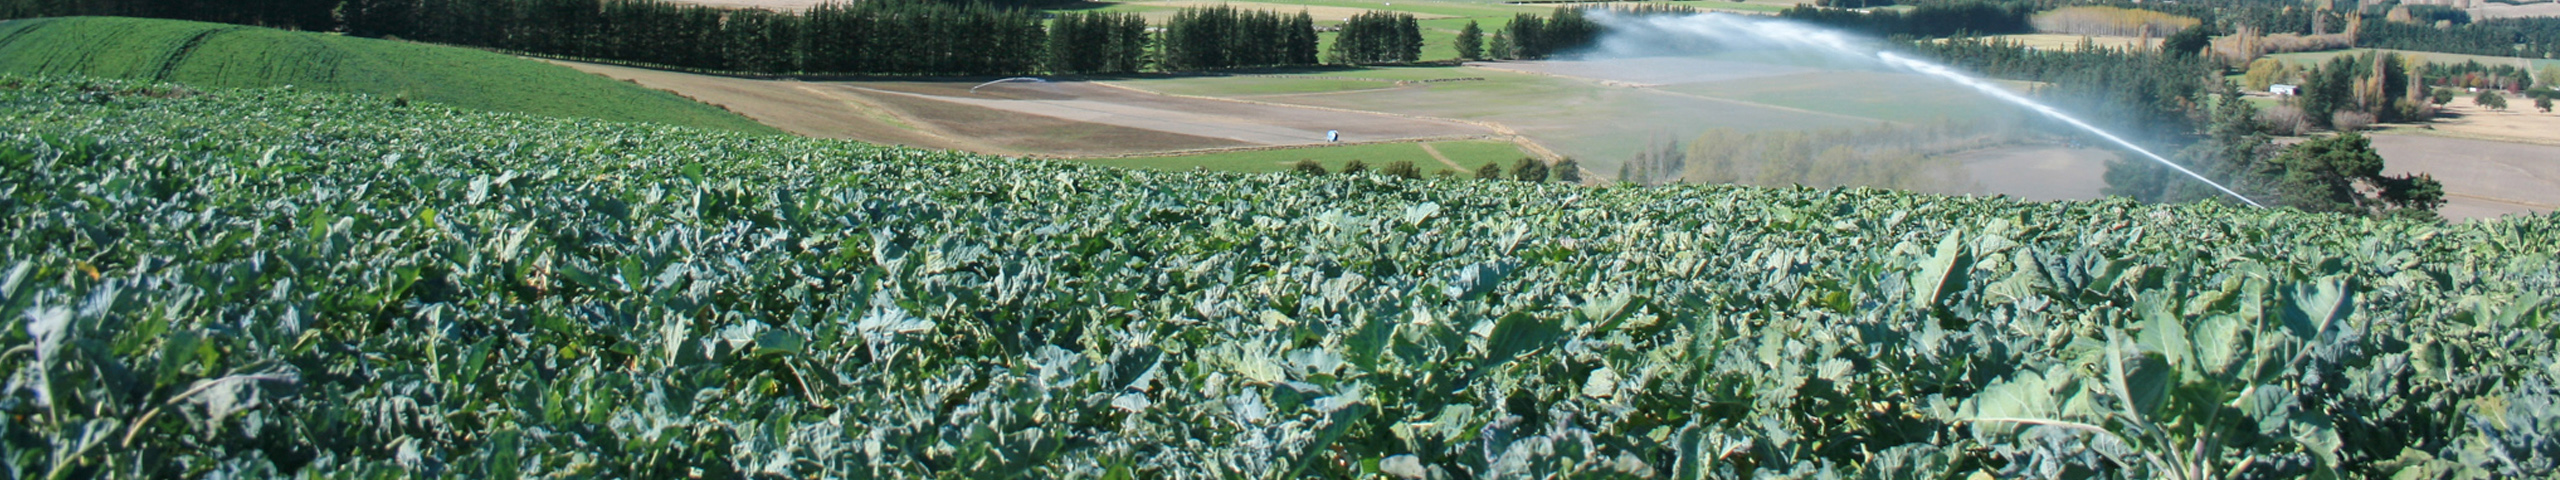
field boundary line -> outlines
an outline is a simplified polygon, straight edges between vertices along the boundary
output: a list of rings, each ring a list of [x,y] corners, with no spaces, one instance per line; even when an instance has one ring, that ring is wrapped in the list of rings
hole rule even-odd
[[[1552,163],[1559,161],[1562,157],[1505,125],[1499,123],[1388,112],[1381,112],[1253,100],[1168,93],[1102,81],[1093,81],[1092,84],[1153,95],[1289,108],[1297,108],[1347,113],[1381,115],[1401,118],[1459,123],[1487,128],[1498,135],[1511,137],[1513,142],[1522,146],[1524,151],[1540,156],[1542,161]]]

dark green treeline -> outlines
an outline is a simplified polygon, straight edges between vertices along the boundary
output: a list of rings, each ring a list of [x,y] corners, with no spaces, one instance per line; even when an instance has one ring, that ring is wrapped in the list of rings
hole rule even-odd
[[[1369,11],[1351,17],[1343,23],[1334,43],[1328,53],[1327,61],[1340,64],[1409,63],[1418,61],[1422,42],[1416,18],[1409,14]]]
[[[1293,16],[1266,11],[1238,9],[1219,4],[1211,7],[1185,9],[1177,13],[1164,28],[1159,43],[1159,68],[1165,71],[1192,71],[1232,68],[1316,65],[1317,39],[1311,16],[1303,12]]]
[[[580,59],[648,65],[714,73],[780,75],[978,75],[1128,73],[1149,69],[1182,71],[1317,64],[1317,39],[1312,17],[1220,7],[1185,9],[1152,35],[1145,20],[1131,13],[1059,14],[1053,23],[1041,12],[986,3],[921,0],[875,0],[825,4],[797,13],[717,8],[655,0],[0,0],[0,19],[48,16],[103,15],[187,19],[404,39]]]

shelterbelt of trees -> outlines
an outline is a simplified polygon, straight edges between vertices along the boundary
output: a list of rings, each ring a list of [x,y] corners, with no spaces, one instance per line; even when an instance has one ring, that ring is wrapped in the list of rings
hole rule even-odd
[[[718,8],[653,0],[296,0],[254,1],[150,0],[0,0],[0,19],[50,16],[99,15],[189,19],[405,39],[562,57],[731,74],[786,75],[974,75],[1119,73],[1317,65],[1320,61],[1313,18],[1303,12],[1293,15],[1216,6],[1187,9],[1160,26],[1128,13],[1061,14],[1051,23],[1039,12],[998,3],[883,0],[825,4],[800,12]],[[1358,42],[1329,59],[1343,65],[1418,61],[1419,31],[1411,15],[1387,14],[1358,30],[1377,42]]]

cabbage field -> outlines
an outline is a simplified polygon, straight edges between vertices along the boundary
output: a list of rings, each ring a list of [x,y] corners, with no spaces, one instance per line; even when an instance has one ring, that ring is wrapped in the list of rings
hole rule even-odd
[[[1340,175],[1165,173],[686,129],[473,112],[360,96],[0,76],[0,373],[0,474],[10,478],[318,477],[913,478],[2486,478],[2560,474],[2560,322],[2560,216],[2448,225],[2207,205],[2143,206],[2121,201],[2042,203],[1878,191],[1695,186],[1640,188]]]

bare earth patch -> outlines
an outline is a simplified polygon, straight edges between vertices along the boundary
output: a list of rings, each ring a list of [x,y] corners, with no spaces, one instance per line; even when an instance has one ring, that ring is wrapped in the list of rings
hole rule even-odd
[[[2400,129],[2400,133],[2434,134],[2475,139],[2560,146],[2560,114],[2543,113],[2533,107],[2531,99],[2521,96],[2509,96],[2507,100],[2509,108],[2503,111],[2494,111],[2478,105],[2473,101],[2473,94],[2465,93],[2446,105],[2445,111],[2451,114],[2432,123],[2433,131]]]
[[[2526,17],[2560,17],[2560,2],[2544,2],[2519,5],[2513,5],[2485,2],[2479,2],[2476,7],[2470,9],[2469,13],[2475,20],[2486,19]]]
[[[1265,146],[1326,144],[1328,131],[1340,131],[1343,143],[1492,136],[1492,129],[1468,123],[1372,113],[1164,95],[1084,82],[978,84],[970,81],[862,81],[856,82],[765,80],[690,74],[612,66],[559,62],[582,70],[673,92],[726,108],[777,128],[809,136],[998,154],[1068,157],[1103,157]]]
[[[801,135],[820,138],[853,139],[876,143],[940,149],[987,151],[983,146],[918,130],[882,106],[868,103],[864,97],[831,94],[808,82],[760,80],[701,75],[637,68],[562,61],[552,62],[583,71],[674,93],[731,110],[761,123]]]
[[[2490,218],[2517,213],[2542,213],[2560,209],[2560,146],[2535,145],[2454,138],[2383,133],[2372,136],[2374,146],[2387,162],[2385,174],[2425,173],[2444,183],[2448,203],[2438,212],[2449,219],[2462,220]]]

